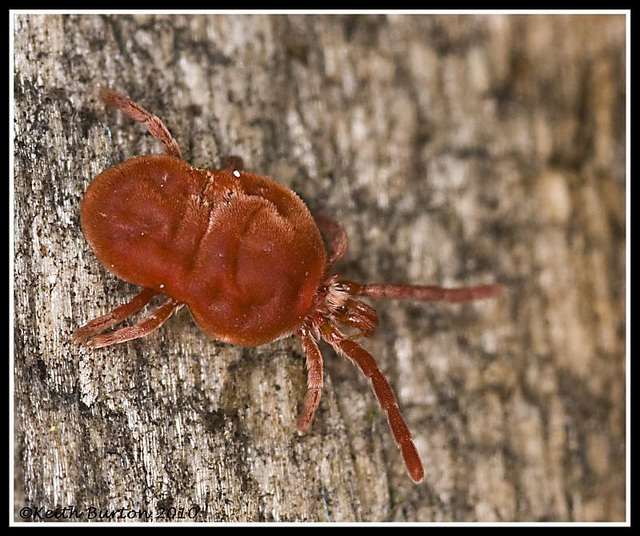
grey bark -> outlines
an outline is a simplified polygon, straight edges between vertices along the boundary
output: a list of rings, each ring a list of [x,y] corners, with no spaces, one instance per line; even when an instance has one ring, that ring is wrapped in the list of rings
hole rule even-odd
[[[199,508],[195,521],[505,521],[622,520],[625,515],[625,22],[623,16],[15,16],[14,258],[14,349],[15,519],[24,506],[51,509],[74,506],[86,519],[90,508],[124,512]],[[89,249],[79,226],[79,204],[89,183],[99,172],[132,156],[162,151],[143,127],[102,106],[95,89],[103,84],[128,95],[165,120],[188,161],[199,167],[216,167],[227,154],[241,154],[250,170],[271,176],[300,194],[314,213],[323,212],[340,221],[349,232],[350,248],[337,270],[351,280],[461,285],[499,281],[508,288],[498,300],[462,305],[375,302],[383,320],[376,336],[364,341],[390,379],[425,463],[427,478],[419,486],[410,482],[367,380],[324,345],[326,381],[320,409],[309,436],[297,436],[295,421],[305,390],[304,359],[293,337],[250,350],[213,341],[199,330],[185,309],[148,338],[96,351],[74,348],[69,337],[78,326],[128,300],[137,290],[106,272]]]

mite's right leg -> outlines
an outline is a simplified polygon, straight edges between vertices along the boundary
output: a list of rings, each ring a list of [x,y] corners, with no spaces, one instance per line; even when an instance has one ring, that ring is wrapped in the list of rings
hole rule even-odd
[[[119,108],[126,114],[134,120],[144,122],[152,135],[155,138],[162,143],[166,154],[181,158],[181,151],[176,141],[172,136],[162,120],[128,98],[122,96],[107,88],[101,88],[100,93],[100,97],[105,104]]]
[[[298,335],[302,343],[303,349],[306,355],[307,371],[307,391],[304,402],[303,409],[298,419],[297,425],[299,433],[304,434],[308,432],[311,426],[312,422],[320,401],[323,384],[323,360],[317,343],[306,326],[302,326],[298,331]]]
[[[166,302],[159,307],[150,316],[143,320],[132,326],[123,328],[114,332],[94,336],[86,341],[85,345],[92,348],[99,348],[143,337],[151,333],[163,325],[172,313],[180,309],[184,304],[177,302],[169,297]]]
[[[403,418],[393,391],[371,354],[354,341],[345,337],[332,323],[326,322],[320,326],[321,335],[324,340],[333,346],[338,353],[347,357],[356,364],[371,383],[378,402],[385,413],[396,444],[400,448],[406,469],[412,480],[417,483],[423,479],[424,471],[422,463],[411,434]]]
[[[90,338],[103,332],[115,325],[119,324],[142,309],[152,298],[157,292],[145,288],[127,303],[106,314],[92,320],[74,332],[72,339],[74,343],[81,344]]]
[[[375,332],[379,322],[379,316],[376,310],[363,302],[351,299],[347,299],[342,307],[339,308],[334,315],[336,321],[340,324],[349,326],[357,329],[361,332],[360,336],[369,337]]]

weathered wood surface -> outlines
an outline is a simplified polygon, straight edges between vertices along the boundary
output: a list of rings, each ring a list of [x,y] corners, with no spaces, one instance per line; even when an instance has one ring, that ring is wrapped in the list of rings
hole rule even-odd
[[[625,131],[625,28],[622,16],[22,16],[15,16],[15,377],[15,514],[24,506],[79,509],[125,510],[199,507],[198,521],[247,521],[622,520],[625,514]],[[509,288],[499,300],[469,305],[424,305],[378,302],[383,325],[375,337],[365,342],[388,374],[425,462],[427,477],[419,486],[410,482],[367,381],[325,346],[326,383],[319,413],[309,436],[298,437],[294,423],[305,391],[304,363],[298,343],[292,338],[250,350],[208,340],[183,310],[160,331],[146,339],[92,352],[72,346],[69,335],[82,323],[126,301],[136,289],[110,275],[95,259],[79,228],[79,203],[90,181],[103,169],[136,155],[162,151],[143,127],[100,105],[95,91],[106,84],[136,99],[165,120],[190,163],[213,168],[230,152],[244,157],[249,169],[268,174],[297,191],[315,212],[323,211],[345,224],[351,245],[338,270],[350,279],[458,285],[499,281]]]

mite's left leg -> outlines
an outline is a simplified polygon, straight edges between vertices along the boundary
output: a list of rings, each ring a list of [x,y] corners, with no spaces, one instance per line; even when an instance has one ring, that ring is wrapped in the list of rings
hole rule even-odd
[[[114,106],[120,109],[131,118],[137,121],[144,122],[152,136],[162,143],[166,154],[181,158],[181,152],[178,144],[160,118],[152,114],[142,107],[128,98],[122,96],[107,88],[101,88],[100,93],[100,97],[106,105]]]
[[[411,300],[425,302],[434,302],[441,301],[453,303],[459,303],[495,297],[504,289],[500,284],[492,284],[470,287],[448,288],[432,286],[397,284],[362,284],[349,281],[340,281],[341,288],[353,296],[364,296],[372,298],[384,298],[400,300]]]
[[[324,215],[319,215],[314,218],[319,229],[326,234],[329,241],[329,250],[328,267],[330,267],[338,261],[343,256],[347,249],[348,245],[348,241],[345,229],[340,224]]]

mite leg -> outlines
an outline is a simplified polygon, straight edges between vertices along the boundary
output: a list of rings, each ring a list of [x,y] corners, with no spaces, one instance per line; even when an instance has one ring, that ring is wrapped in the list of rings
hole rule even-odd
[[[330,324],[326,323],[320,327],[321,335],[338,353],[347,357],[355,363],[370,380],[376,396],[381,407],[387,415],[387,419],[396,443],[402,453],[404,463],[408,473],[412,480],[417,483],[423,479],[424,471],[420,457],[414,443],[410,432],[400,412],[396,398],[389,384],[371,355],[358,344],[352,340],[348,339],[336,328]]]
[[[494,284],[482,285],[473,287],[445,288],[437,286],[429,286],[394,284],[361,284],[348,281],[342,281],[343,287],[350,295],[363,296],[374,298],[384,298],[402,300],[411,300],[425,302],[443,301],[453,303],[458,303],[491,298],[497,296],[503,289],[502,285]]]
[[[244,161],[241,156],[234,155],[230,155],[223,161],[221,170],[229,170],[227,171],[241,170],[245,169],[244,165]]]
[[[100,97],[106,105],[114,106],[120,109],[131,118],[137,121],[144,122],[152,136],[162,143],[166,154],[181,158],[181,151],[176,141],[172,136],[162,120],[128,98],[122,96],[107,88],[100,89]]]
[[[307,371],[307,390],[302,411],[297,422],[298,431],[302,434],[306,434],[309,430],[320,401],[323,384],[323,363],[322,356],[316,341],[306,327],[302,327],[298,332],[306,357]]]
[[[329,240],[330,250],[330,254],[328,260],[328,266],[335,264],[344,254],[346,252],[348,245],[348,241],[345,229],[340,224],[324,215],[319,215],[315,217],[316,223],[321,231],[324,232]]]
[[[99,348],[143,337],[151,333],[163,325],[173,312],[180,308],[184,305],[170,298],[157,309],[147,318],[130,327],[123,328],[114,332],[95,336],[89,339],[86,343],[87,346],[93,348]]]
[[[373,335],[379,323],[379,317],[377,311],[368,305],[360,301],[356,300],[348,299],[335,315],[336,321],[340,324],[349,326],[357,329],[362,332],[362,335],[366,337]]]
[[[148,289],[144,289],[127,303],[102,316],[95,318],[74,332],[72,338],[73,342],[79,344],[96,335],[120,323],[143,308],[157,292]]]

